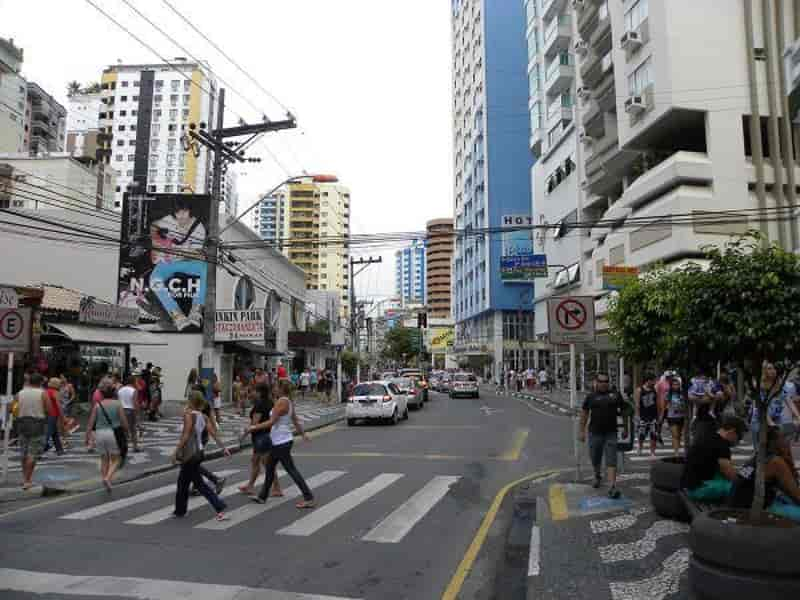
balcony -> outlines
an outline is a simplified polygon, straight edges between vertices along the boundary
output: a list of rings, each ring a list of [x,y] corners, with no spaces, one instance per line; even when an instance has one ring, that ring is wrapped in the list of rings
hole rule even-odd
[[[566,3],[566,0],[545,0],[542,9],[542,20],[546,22],[552,19],[556,15],[561,12]]]
[[[581,65],[581,75],[585,86],[596,89],[607,74],[613,71],[613,57],[612,52],[609,52],[601,58],[593,51],[587,56],[587,60]]]
[[[604,123],[601,110],[597,101],[592,100],[588,103],[587,108],[582,117],[582,123],[585,133],[589,136],[596,139],[602,137],[604,134]]]
[[[572,35],[572,18],[563,15],[555,19],[545,32],[543,49],[546,57],[551,58],[563,50],[568,50]]]
[[[547,122],[548,128],[553,127],[559,121],[572,121],[574,117],[574,106],[563,106],[560,100],[556,100],[548,109],[548,117]]]
[[[548,96],[556,96],[567,90],[570,86],[575,76],[574,57],[570,54],[560,56],[553,61],[547,69],[546,74],[545,91]]]
[[[598,4],[596,0],[586,0],[584,9],[578,13],[579,15],[577,26],[580,36],[584,39],[588,40],[593,32],[597,22]]]
[[[610,17],[608,11],[607,4],[603,3],[599,8],[597,15],[597,24],[589,39],[589,45],[597,50],[599,54],[604,54],[610,51],[612,47],[611,26]]]
[[[541,153],[541,147],[546,133],[544,127],[538,127],[534,129],[533,128],[530,140],[530,147],[532,152],[538,157]]]

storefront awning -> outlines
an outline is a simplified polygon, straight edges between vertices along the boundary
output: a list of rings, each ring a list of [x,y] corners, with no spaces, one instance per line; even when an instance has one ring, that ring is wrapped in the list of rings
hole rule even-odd
[[[230,342],[225,342],[223,346],[225,354],[231,354],[250,353],[265,356],[282,356],[285,354],[279,351],[267,348],[262,342],[260,343],[241,340]]]
[[[48,323],[51,329],[61,333],[72,341],[78,343],[116,345],[164,346],[168,345],[164,337],[149,332],[134,328],[117,328],[88,325],[76,323]]]

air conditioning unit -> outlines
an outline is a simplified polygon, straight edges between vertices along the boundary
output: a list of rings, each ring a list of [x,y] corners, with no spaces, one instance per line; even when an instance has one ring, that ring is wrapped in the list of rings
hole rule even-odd
[[[588,44],[582,39],[578,39],[574,45],[574,49],[575,53],[584,56],[588,51]]]
[[[632,50],[637,49],[642,46],[642,41],[640,33],[637,31],[628,31],[623,34],[620,40],[620,45],[623,50]]]
[[[583,101],[588,100],[591,96],[591,88],[584,86],[582,86],[577,89],[576,93],[579,98]]]
[[[643,96],[639,95],[631,95],[625,102],[625,109],[626,113],[633,114],[640,114],[646,110],[646,105]]]
[[[581,10],[585,7],[586,1],[587,0],[572,0],[572,5],[573,9],[577,10]]]
[[[578,137],[579,141],[585,145],[590,145],[594,142],[594,138],[586,133],[585,131],[581,131]]]

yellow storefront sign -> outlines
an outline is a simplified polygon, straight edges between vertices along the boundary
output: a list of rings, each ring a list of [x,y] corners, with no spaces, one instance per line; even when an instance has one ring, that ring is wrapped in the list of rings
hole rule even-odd
[[[434,328],[431,330],[430,343],[431,352],[443,352],[452,347],[454,343],[454,329],[451,327],[445,327],[443,328]]]
[[[603,289],[610,290],[619,290],[626,284],[637,279],[639,275],[639,269],[636,267],[618,266],[604,266],[602,271],[603,283]]]

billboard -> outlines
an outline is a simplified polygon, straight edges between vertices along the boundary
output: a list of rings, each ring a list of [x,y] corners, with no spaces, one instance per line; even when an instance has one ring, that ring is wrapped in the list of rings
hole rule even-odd
[[[156,318],[162,330],[190,333],[201,332],[207,275],[207,265],[203,252],[206,240],[210,206],[208,195],[126,193],[124,197],[118,283],[118,305],[126,307],[137,307],[144,317]]]
[[[258,342],[265,342],[265,315],[262,310],[217,309],[215,315],[215,342],[243,341]]]
[[[505,282],[528,281],[540,276],[543,266],[546,278],[546,256],[544,260],[544,265],[541,264],[543,255],[534,255],[533,232],[533,217],[529,215],[503,215],[502,222],[503,231],[502,236],[502,251],[500,268],[501,280]]]
[[[430,351],[433,353],[440,353],[452,348],[455,338],[454,327],[435,327],[429,330]]]
[[[617,266],[603,266],[602,275],[603,289],[610,290],[620,290],[625,284],[638,279],[639,271],[637,267]]]

